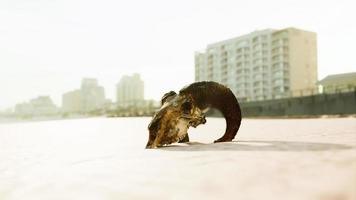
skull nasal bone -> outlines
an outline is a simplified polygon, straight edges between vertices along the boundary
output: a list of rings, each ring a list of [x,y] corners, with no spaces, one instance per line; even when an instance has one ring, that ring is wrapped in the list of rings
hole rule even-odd
[[[162,109],[158,111],[155,115],[148,127],[149,131],[151,131],[156,132],[159,126],[162,119],[166,112],[166,109]]]

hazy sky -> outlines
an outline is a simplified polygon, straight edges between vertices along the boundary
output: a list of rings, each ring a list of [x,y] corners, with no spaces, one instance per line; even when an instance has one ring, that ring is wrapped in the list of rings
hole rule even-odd
[[[26,101],[39,95],[50,95],[57,105],[60,105],[62,93],[78,88],[83,77],[97,78],[100,84],[105,87],[107,97],[115,100],[115,85],[123,74],[140,73],[145,83],[145,97],[159,99],[165,91],[178,89],[194,80],[194,51],[204,49],[207,44],[266,28],[278,28],[295,27],[317,32],[318,36],[318,55],[319,79],[329,74],[356,71],[356,22],[355,1],[299,0],[295,1],[289,0],[244,0],[218,0],[214,1],[200,0],[181,0],[177,1],[159,0],[132,0],[128,1],[108,0],[0,0],[0,109],[12,106],[16,103]]]

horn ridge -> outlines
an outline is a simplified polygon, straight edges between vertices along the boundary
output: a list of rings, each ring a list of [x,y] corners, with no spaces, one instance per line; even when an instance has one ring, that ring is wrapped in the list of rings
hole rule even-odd
[[[226,130],[224,135],[214,142],[224,142],[233,140],[238,131],[241,124],[241,109],[237,99],[231,90],[225,86],[219,83],[211,81],[203,81],[194,83],[182,89],[179,93],[187,95],[188,93],[194,100],[194,101],[199,108],[203,110],[208,107],[212,107],[222,112],[226,122]]]

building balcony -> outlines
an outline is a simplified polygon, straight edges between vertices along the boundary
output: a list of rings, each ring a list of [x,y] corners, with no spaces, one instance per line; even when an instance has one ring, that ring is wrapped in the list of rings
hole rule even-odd
[[[220,60],[221,65],[222,64],[226,64],[228,60],[227,59],[227,58]]]
[[[289,62],[289,61],[288,57],[284,57],[282,58],[278,58],[272,59],[272,65],[276,64],[277,63],[285,62]]]

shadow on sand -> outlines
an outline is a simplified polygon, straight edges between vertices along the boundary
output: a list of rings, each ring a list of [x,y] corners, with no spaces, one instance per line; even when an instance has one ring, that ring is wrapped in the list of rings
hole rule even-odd
[[[323,143],[302,142],[284,141],[258,141],[252,140],[250,141],[237,141],[222,143],[210,143],[208,144],[195,142],[191,142],[184,144],[172,145],[166,146],[159,148],[160,150],[173,151],[317,151],[338,150],[342,150],[355,148],[356,147],[341,144]]]

